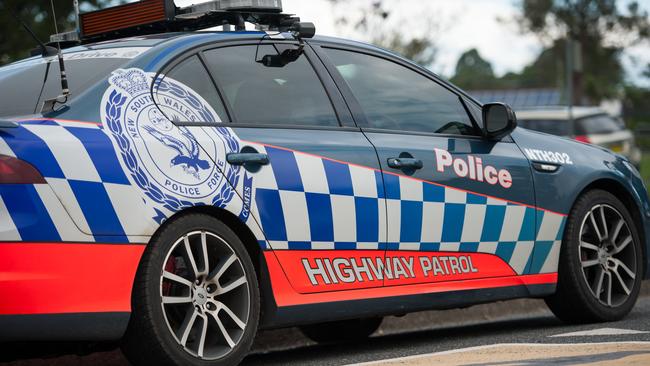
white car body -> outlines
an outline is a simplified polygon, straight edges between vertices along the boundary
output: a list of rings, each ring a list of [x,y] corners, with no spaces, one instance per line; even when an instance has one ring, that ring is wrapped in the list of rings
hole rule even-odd
[[[634,133],[625,127],[624,121],[610,115],[602,109],[595,107],[575,107],[570,111],[568,107],[557,107],[555,108],[542,108],[517,111],[519,126],[542,132],[573,138],[579,141],[605,147],[628,158],[635,166],[639,167],[643,153],[636,144]]]

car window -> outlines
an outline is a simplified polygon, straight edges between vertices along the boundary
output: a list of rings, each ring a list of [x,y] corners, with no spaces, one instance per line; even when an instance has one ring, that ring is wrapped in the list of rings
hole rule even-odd
[[[214,109],[221,121],[228,121],[228,117],[224,106],[215,86],[211,80],[209,75],[203,64],[197,56],[192,56],[175,67],[165,76],[182,83],[200,95]]]
[[[5,68],[0,68],[0,112],[0,116],[9,116],[33,114],[38,111],[43,101],[58,97],[61,93],[61,87],[59,65],[56,59],[52,58],[47,62],[31,62],[22,64],[10,65]],[[76,97],[90,87],[109,75],[111,71],[117,69],[129,60],[119,58],[109,59],[100,59],[66,60],[65,64],[67,77],[72,98]]]
[[[571,123],[567,120],[531,120],[519,119],[517,122],[519,126],[532,130],[554,135],[559,136],[567,136],[571,135]]]
[[[271,45],[252,45],[220,48],[208,51],[204,54],[209,67],[231,108],[236,122],[278,125],[317,126],[338,126],[338,119],[323,86],[305,55],[301,55],[295,62],[291,62],[282,67],[268,67],[259,62],[264,55],[277,55],[278,51]]]
[[[620,131],[625,129],[624,125],[621,121],[607,115],[599,115],[597,116],[593,116],[580,119],[576,121],[576,135],[605,134]]]
[[[415,72],[396,63],[381,58],[354,52],[332,49],[326,49],[327,53],[339,72],[346,81],[363,109],[370,127],[391,130],[467,135],[475,135],[476,132],[458,96],[437,83]]]
[[[0,72],[0,85],[3,85],[0,89],[0,117],[7,116],[25,115],[34,113],[38,102],[38,98],[44,81],[46,66],[45,64],[33,65],[35,66],[17,68],[7,71]]]

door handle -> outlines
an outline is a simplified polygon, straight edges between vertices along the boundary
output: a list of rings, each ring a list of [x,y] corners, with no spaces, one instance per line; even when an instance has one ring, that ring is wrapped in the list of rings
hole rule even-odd
[[[423,163],[420,159],[410,158],[398,158],[388,158],[388,167],[396,169],[411,169],[418,170],[423,168]]]
[[[268,165],[270,162],[269,158],[267,154],[257,153],[231,153],[226,156],[227,162],[232,165],[242,166],[249,165]]]

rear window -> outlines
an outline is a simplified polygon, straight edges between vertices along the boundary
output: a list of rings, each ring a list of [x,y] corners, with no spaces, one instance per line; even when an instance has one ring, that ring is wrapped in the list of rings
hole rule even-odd
[[[25,115],[37,113],[43,101],[59,96],[61,92],[60,75],[58,61],[55,56],[46,61],[42,59],[34,59],[0,68],[0,117]],[[69,87],[73,98],[77,96],[96,83],[108,76],[110,72],[121,67],[132,58],[128,53],[119,58],[106,58],[101,55],[92,57],[94,51],[65,54],[65,64]]]
[[[625,129],[625,126],[623,122],[607,115],[600,115],[583,118],[576,121],[576,134],[579,135],[606,134],[620,131]]]
[[[528,129],[545,133],[558,136],[568,136],[571,134],[570,125],[569,121],[565,120],[518,120],[518,125]]]
[[[184,84],[192,90],[199,94],[215,111],[221,121],[229,121],[226,111],[215,86],[210,78],[210,76],[200,60],[197,56],[192,56],[178,65],[165,76]],[[200,122],[198,121],[188,121],[183,119],[187,116],[167,116],[172,119],[176,118],[180,121],[187,122]],[[208,121],[199,121],[203,123]]]
[[[27,67],[14,68],[8,71],[0,70],[0,117],[8,116],[34,114],[45,76],[46,64],[40,64]]]

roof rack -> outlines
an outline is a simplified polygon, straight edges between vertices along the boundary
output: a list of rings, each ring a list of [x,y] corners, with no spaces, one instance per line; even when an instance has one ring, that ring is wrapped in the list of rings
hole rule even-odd
[[[300,22],[300,18],[287,14],[282,13],[282,0],[215,0],[200,4],[181,8],[176,6],[173,0],[140,0],[140,1],[112,7],[96,11],[79,14],[79,30],[56,34],[50,36],[50,43],[61,43],[65,46],[76,45],[142,35],[181,31],[192,31],[227,25],[234,26],[237,31],[245,30],[245,22],[255,24],[260,29],[283,32],[291,31],[295,24]]]

